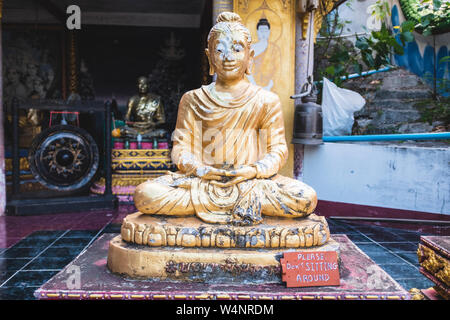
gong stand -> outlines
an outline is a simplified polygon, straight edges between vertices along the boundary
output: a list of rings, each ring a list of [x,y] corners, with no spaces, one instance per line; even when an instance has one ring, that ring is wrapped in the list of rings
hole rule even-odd
[[[110,102],[88,101],[75,101],[68,103],[57,100],[44,100],[39,101],[29,101],[19,105],[16,100],[12,105],[12,124],[13,128],[12,163],[12,192],[8,197],[6,208],[7,215],[29,215],[44,214],[76,212],[105,209],[114,209],[117,205],[117,199],[112,193],[111,148],[111,123],[112,119]],[[91,195],[85,191],[85,195],[78,192],[71,192],[69,187],[51,188],[47,191],[34,192],[20,193],[19,143],[19,109],[32,109],[54,111],[68,111],[66,110],[88,113],[100,112],[104,113],[105,123],[105,137],[104,141],[105,163],[105,191],[103,195]],[[58,161],[67,161],[68,154],[61,153],[63,159]],[[86,147],[89,147],[89,143],[86,143]],[[45,185],[39,178],[39,182]],[[74,135],[74,139],[78,138]]]

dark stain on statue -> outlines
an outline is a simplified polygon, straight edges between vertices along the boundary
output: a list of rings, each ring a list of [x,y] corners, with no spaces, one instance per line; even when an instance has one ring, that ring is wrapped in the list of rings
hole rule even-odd
[[[247,247],[246,246],[246,237],[242,235],[238,235],[240,236],[237,236],[236,241],[236,247],[243,248]]]
[[[281,200],[282,199],[278,199],[282,209],[283,209],[284,213],[288,215],[293,215],[291,211]]]

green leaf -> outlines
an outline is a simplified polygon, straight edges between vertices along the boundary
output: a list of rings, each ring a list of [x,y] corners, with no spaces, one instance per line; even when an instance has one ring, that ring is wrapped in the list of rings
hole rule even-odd
[[[414,37],[412,33],[410,32],[404,32],[403,34],[402,32],[402,37],[403,35],[404,39],[406,42],[410,42],[414,41]]]
[[[424,30],[422,34],[424,36],[428,36],[432,35],[431,29],[427,28],[425,29]]]
[[[369,49],[368,48],[369,46],[366,38],[359,38],[359,36],[356,40],[355,45],[358,49],[363,50]]]
[[[325,71],[326,73],[332,76],[334,76],[335,72],[335,70],[334,66],[330,66],[326,68]]]
[[[433,0],[433,5],[435,10],[438,8],[440,8],[442,4],[440,0]]]
[[[362,65],[358,63],[354,63],[356,64],[353,64],[354,71],[359,74],[361,74],[362,70]]]
[[[421,21],[420,25],[423,27],[425,27],[429,25],[430,24],[430,20],[431,19],[427,18],[422,20]]]
[[[365,53],[363,56],[363,58],[365,62],[369,67],[373,67],[374,65],[374,60],[371,54],[369,53]]]
[[[404,53],[404,48],[397,42],[395,43],[397,44],[392,46],[394,50],[395,54],[399,55],[403,55]]]
[[[401,24],[401,31],[404,32],[408,31],[410,32],[414,30],[415,24],[413,21],[407,20],[405,21]]]
[[[336,66],[335,70],[335,74],[337,75],[342,74],[344,70],[344,66],[341,64],[340,64]]]

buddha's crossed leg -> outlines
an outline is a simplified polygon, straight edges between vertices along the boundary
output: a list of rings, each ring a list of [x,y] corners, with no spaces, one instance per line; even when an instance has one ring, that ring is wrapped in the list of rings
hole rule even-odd
[[[239,211],[246,212],[245,203],[252,203],[252,210],[259,210],[254,214],[255,222],[258,222],[258,215],[293,218],[304,217],[312,213],[317,205],[317,199],[316,192],[310,187],[300,181],[278,175],[270,179],[256,179],[249,191],[242,195],[237,202],[239,205]],[[199,178],[190,178],[175,174],[170,174],[145,182],[137,187],[134,196],[135,205],[140,212],[147,214],[178,216],[188,216],[196,214],[195,206],[192,202],[191,191],[189,184],[198,183]],[[214,208],[214,202],[204,203],[210,212],[224,210],[229,211],[230,219],[225,219],[222,221],[215,221],[224,223],[230,221],[232,215],[236,213],[238,206],[218,207]],[[202,213],[197,215],[208,222],[213,222],[215,218],[205,220],[206,214]],[[197,188],[197,192],[207,192],[207,188]],[[208,200],[211,198],[204,194],[201,198]],[[255,198],[260,205],[255,205]],[[252,200],[246,201],[247,198]]]
[[[174,180],[172,175],[164,175],[153,180],[149,180],[139,185],[136,189],[134,195],[134,200],[136,208],[141,212],[147,214],[181,216],[195,215],[195,211],[191,201],[190,190],[182,187],[174,186]]]

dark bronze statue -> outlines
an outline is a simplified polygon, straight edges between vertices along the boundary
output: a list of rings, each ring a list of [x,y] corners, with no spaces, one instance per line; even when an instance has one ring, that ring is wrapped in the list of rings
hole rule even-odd
[[[143,138],[152,138],[165,137],[166,131],[158,127],[165,124],[164,108],[160,96],[150,93],[149,92],[148,79],[145,77],[140,77],[137,81],[139,93],[129,99],[127,112],[125,118],[126,125],[120,128],[120,137],[131,139],[136,139],[139,135]]]

